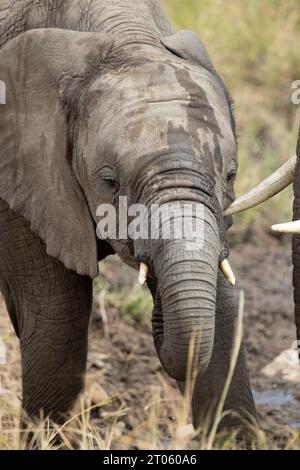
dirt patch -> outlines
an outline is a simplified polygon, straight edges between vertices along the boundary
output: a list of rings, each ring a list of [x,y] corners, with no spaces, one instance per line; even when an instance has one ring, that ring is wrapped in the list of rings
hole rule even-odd
[[[231,262],[238,279],[238,288],[244,289],[246,298],[245,313],[245,341],[252,386],[255,391],[261,424],[272,444],[280,447],[284,446],[290,433],[291,425],[300,422],[300,384],[287,382],[278,376],[269,379],[260,370],[284,350],[290,348],[295,339],[295,332],[293,314],[291,253],[290,247],[273,242],[267,247],[258,247],[251,244],[238,245],[231,251]],[[124,312],[110,306],[105,312],[107,316],[107,324],[103,329],[103,313],[92,320],[89,345],[90,352],[88,370],[94,381],[102,386],[102,393],[114,398],[109,406],[95,412],[95,419],[104,418],[111,408],[124,410],[120,424],[124,429],[120,431],[129,433],[140,425],[151,406],[154,396],[160,396],[163,409],[162,417],[168,422],[172,421],[173,410],[168,400],[180,401],[180,396],[172,380],[168,379],[162,370],[154,349],[151,335],[150,324],[135,321],[130,325],[124,318]],[[16,394],[20,397],[20,368],[18,352],[18,343],[13,333],[2,302],[0,313],[0,335],[6,338],[8,353],[7,366],[0,366],[3,378],[2,387],[17,390]],[[108,284],[113,285],[115,289],[126,288],[131,289],[137,280],[137,274],[119,262],[117,258],[111,258],[105,265],[103,276]],[[102,308],[107,304],[104,297]]]
[[[295,341],[295,333],[293,309],[292,268],[290,246],[283,246],[270,240],[271,246],[257,247],[250,245],[244,245],[236,246],[232,252],[232,263],[238,275],[239,281],[238,286],[244,290],[246,298],[245,313],[245,340],[252,387],[257,392],[255,395],[262,427],[270,438],[275,439],[279,445],[284,445],[290,427],[300,422],[300,384],[285,381],[279,376],[269,378],[262,374],[261,370],[265,366],[283,351],[292,348]],[[274,401],[269,397],[275,397]]]

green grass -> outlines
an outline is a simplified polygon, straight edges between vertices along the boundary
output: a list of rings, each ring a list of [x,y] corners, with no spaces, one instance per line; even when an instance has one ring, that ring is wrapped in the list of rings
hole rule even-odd
[[[130,325],[138,324],[149,327],[151,323],[153,304],[152,296],[148,290],[139,285],[137,280],[135,284],[131,283],[117,287],[113,287],[110,282],[106,279],[105,274],[106,270],[110,270],[111,266],[109,260],[104,264],[102,264],[102,273],[94,282],[94,302],[97,307],[101,309],[101,301],[102,303],[102,309],[104,303],[104,308],[113,309],[119,312],[123,320]],[[99,297],[101,294],[101,300]]]
[[[186,28],[196,31],[204,42],[218,71],[222,76],[234,99],[239,133],[239,171],[236,187],[237,195],[243,193],[287,160],[295,151],[298,129],[300,121],[300,107],[291,104],[292,82],[300,78],[300,15],[299,0],[252,0],[248,2],[244,0],[227,0],[223,2],[219,0],[161,0],[162,5],[169,16],[175,29]],[[291,219],[292,191],[290,189],[269,203],[236,218],[237,223],[243,230],[257,224],[267,230],[272,223]]]

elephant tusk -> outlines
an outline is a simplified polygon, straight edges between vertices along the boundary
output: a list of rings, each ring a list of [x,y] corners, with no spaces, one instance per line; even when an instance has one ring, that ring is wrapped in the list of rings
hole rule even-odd
[[[220,264],[220,269],[224,276],[233,287],[236,284],[236,280],[235,276],[227,259],[224,259]]]
[[[271,228],[274,232],[277,232],[287,234],[300,234],[300,220],[297,220],[292,222],[286,223],[273,225]]]
[[[143,286],[145,283],[147,279],[148,273],[148,266],[146,264],[142,263],[140,264],[139,279],[139,283]]]
[[[283,190],[293,182],[297,158],[295,154],[289,160],[270,176],[253,189],[240,197],[225,211],[224,215],[226,216],[233,215],[251,208],[255,207],[271,198]]]

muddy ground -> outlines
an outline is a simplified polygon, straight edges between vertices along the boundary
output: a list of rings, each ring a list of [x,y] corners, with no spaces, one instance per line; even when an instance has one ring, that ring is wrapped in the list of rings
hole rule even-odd
[[[231,251],[231,263],[238,279],[238,288],[244,289],[246,298],[244,328],[244,334],[252,385],[255,395],[262,427],[267,434],[270,446],[284,447],[292,428],[297,428],[300,422],[300,383],[291,382],[284,379],[280,373],[270,378],[262,374],[262,369],[284,350],[290,349],[295,338],[293,314],[291,250],[289,245],[281,245],[275,239],[270,239],[266,246],[256,246],[252,243],[237,244]],[[152,342],[150,324],[139,319],[129,321],[118,309],[107,305],[105,295],[96,298],[99,305],[95,309],[98,319],[94,319],[91,325],[89,349],[89,373],[93,381],[102,386],[97,391],[104,396],[114,396],[112,403],[99,409],[95,418],[108,419],[112,408],[122,409],[118,432],[132,436],[125,445],[129,447],[136,428],[142,432],[140,424],[149,410],[153,396],[161,396],[165,412],[161,416],[167,421],[172,420],[172,411],[169,401],[180,400],[171,380],[167,379],[157,359]],[[10,326],[1,298],[0,323],[0,336],[5,336],[8,348],[7,361],[6,366],[0,366],[2,373],[2,387],[13,390],[14,395],[20,396],[20,368],[17,341]],[[136,281],[136,273],[123,265],[116,259],[111,257],[104,270],[104,279],[116,289],[127,286],[129,290]]]
[[[240,245],[233,248],[231,259],[239,280],[238,286],[244,290],[246,299],[245,310],[244,335],[252,387],[254,391],[262,427],[270,439],[275,439],[278,445],[284,445],[289,430],[298,427],[300,420],[300,383],[285,381],[280,372],[270,378],[262,373],[262,369],[272,361],[283,351],[292,348],[295,340],[295,331],[293,313],[293,297],[292,280],[291,249],[289,245],[281,246],[271,239],[267,247],[255,247],[251,245]]]

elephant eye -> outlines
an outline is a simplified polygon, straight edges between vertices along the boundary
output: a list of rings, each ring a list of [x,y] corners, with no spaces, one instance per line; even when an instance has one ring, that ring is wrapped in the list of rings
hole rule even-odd
[[[226,179],[228,183],[233,183],[236,177],[237,172],[237,168],[235,163],[232,162],[230,166],[230,168],[228,168]]]
[[[114,193],[117,193],[120,187],[119,183],[116,179],[112,178],[102,178],[105,182],[110,188]]]
[[[118,192],[120,186],[119,183],[117,176],[113,170],[110,168],[106,167],[102,169],[100,173],[101,178],[109,188],[111,190],[115,193]]]
[[[236,175],[236,171],[233,170],[231,171],[227,174],[227,182],[230,183],[234,182]]]

